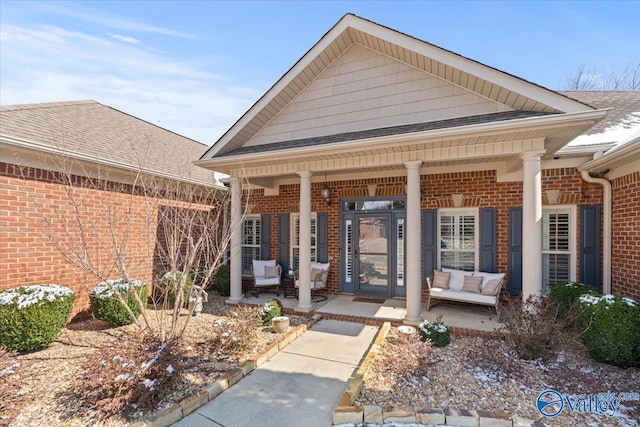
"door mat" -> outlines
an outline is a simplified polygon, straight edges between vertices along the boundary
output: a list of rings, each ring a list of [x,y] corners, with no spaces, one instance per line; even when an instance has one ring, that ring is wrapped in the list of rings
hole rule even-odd
[[[371,303],[382,304],[385,302],[386,298],[365,297],[364,297],[356,297],[352,300],[355,302],[362,302]]]

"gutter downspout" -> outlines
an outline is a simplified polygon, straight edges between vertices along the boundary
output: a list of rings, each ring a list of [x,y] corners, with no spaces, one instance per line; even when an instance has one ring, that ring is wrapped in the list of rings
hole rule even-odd
[[[605,178],[593,178],[587,170],[581,171],[582,179],[588,183],[599,184],[603,187],[603,211],[603,281],[602,288],[603,294],[611,294],[611,242],[612,238],[611,229],[612,195],[611,183]]]

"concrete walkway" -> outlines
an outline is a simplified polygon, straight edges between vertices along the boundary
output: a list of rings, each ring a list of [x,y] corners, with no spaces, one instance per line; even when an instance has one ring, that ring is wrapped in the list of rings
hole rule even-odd
[[[332,423],[332,410],[343,392],[347,381],[352,374],[374,338],[378,328],[355,323],[330,320],[321,320],[303,335],[251,374],[210,402],[174,425],[181,427],[241,427],[245,426],[276,427],[329,427]]]

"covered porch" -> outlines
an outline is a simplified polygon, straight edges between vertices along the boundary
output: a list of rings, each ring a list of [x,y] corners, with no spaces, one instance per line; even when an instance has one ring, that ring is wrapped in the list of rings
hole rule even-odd
[[[347,320],[359,320],[366,323],[374,323],[388,321],[395,323],[403,323],[406,315],[406,303],[403,299],[386,298],[382,303],[372,302],[354,301],[354,295],[328,295],[327,300],[313,303],[310,313],[317,314],[324,317]],[[488,308],[469,306],[452,305],[443,303],[434,306],[427,312],[424,302],[421,306],[421,319],[435,321],[440,314],[444,323],[453,331],[472,335],[476,332],[485,333],[493,333],[499,330],[503,325],[498,322],[496,313]],[[243,298],[239,303],[251,305],[262,305],[275,298],[275,294],[265,293],[257,297],[251,296]],[[298,301],[294,299],[279,298],[285,310],[295,310]]]

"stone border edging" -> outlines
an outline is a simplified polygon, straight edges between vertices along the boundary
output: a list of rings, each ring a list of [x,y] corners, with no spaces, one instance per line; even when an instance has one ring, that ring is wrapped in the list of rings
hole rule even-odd
[[[348,381],[345,390],[335,406],[332,416],[332,426],[338,426],[346,424],[359,425],[377,424],[381,425],[391,423],[413,425],[427,425],[491,427],[536,427],[543,426],[543,424],[516,415],[500,412],[451,408],[441,409],[364,405],[353,406],[362,388],[364,377],[371,368],[393,324],[397,326],[402,323],[384,321],[375,339],[353,375]],[[341,317],[355,317],[355,316],[340,316],[339,320],[347,320]],[[467,331],[463,328],[455,328],[460,330]]]
[[[216,397],[272,358],[319,321],[321,317],[317,314],[312,316],[304,323],[293,327],[275,342],[271,344],[262,351],[240,362],[239,367],[226,373],[212,383],[204,387],[197,392],[183,399],[179,402],[155,414],[148,419],[131,424],[130,427],[167,427],[192,413]]]

